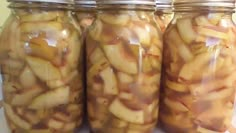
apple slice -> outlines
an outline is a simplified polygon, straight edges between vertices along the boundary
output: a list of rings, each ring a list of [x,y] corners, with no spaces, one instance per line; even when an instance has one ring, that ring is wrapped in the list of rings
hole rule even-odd
[[[80,125],[79,122],[80,124],[79,120],[77,124],[76,123],[77,122],[71,122],[65,123],[64,127],[63,127],[62,131],[68,132],[72,131],[70,132],[74,131],[77,125],[78,124],[79,125]]]
[[[128,108],[122,103],[121,102],[119,99],[116,99],[116,101],[115,99],[111,105],[110,104],[109,111],[118,118],[122,120],[124,120],[128,122],[139,124],[144,124],[144,112],[141,110],[132,110]]]
[[[130,16],[127,14],[111,14],[105,13],[107,14],[102,13],[104,14],[99,14],[98,17],[100,19],[106,23],[109,24],[122,26],[126,25],[129,21],[130,20]]]
[[[176,54],[180,56],[185,62],[187,62],[191,60],[192,60],[193,56],[193,55],[190,50],[186,45],[186,44],[181,38],[178,32],[174,27],[169,33],[168,35],[167,33],[167,39],[169,39],[168,44],[170,48],[171,46],[171,50],[174,50],[172,51],[171,52],[171,53],[173,57],[171,58],[175,59],[176,58]],[[174,49],[175,47],[175,51]]]
[[[117,118],[112,118],[111,123],[112,127],[120,128],[124,128],[128,126],[128,122],[121,120]]]
[[[198,55],[194,58],[194,59],[184,65],[181,69],[179,75],[179,80],[183,80],[182,79],[189,81],[193,80],[197,80],[192,78],[194,78],[194,75],[199,74],[203,74],[204,69],[205,71],[205,66],[209,63],[212,57],[212,54],[210,53],[203,53]],[[201,72],[198,71],[201,70]]]
[[[46,109],[55,107],[63,104],[67,104],[69,102],[70,88],[68,87],[62,87],[51,91],[49,91],[46,93],[39,96],[34,99],[29,107],[31,109]]]
[[[100,72],[100,75],[104,82],[104,94],[112,95],[116,95],[118,94],[117,81],[114,73],[112,68],[110,67],[108,67],[106,68]]]
[[[164,102],[170,109],[180,112],[186,112],[190,110],[186,107],[186,106],[181,103],[177,101],[172,100],[168,98],[166,98],[165,97]]]
[[[60,11],[51,11],[49,12],[45,12],[33,13],[29,15],[23,15],[20,17],[20,21],[23,22],[30,22],[45,21],[49,21],[54,20],[58,17],[60,17],[58,16],[62,17],[66,14],[64,12]]]
[[[170,79],[165,79],[165,84],[168,88],[178,92],[189,92],[189,91],[188,87],[184,84],[179,83],[172,81],[168,80]]]
[[[31,130],[30,130],[26,133],[51,133],[53,132],[48,129],[33,129]]]
[[[188,44],[189,44],[195,40],[197,36],[197,35],[193,28],[192,23],[192,19],[190,18],[184,18],[182,19],[178,19],[177,22],[177,27],[180,34],[183,40]]]
[[[63,122],[53,119],[50,119],[48,122],[48,127],[54,129],[59,130],[63,128],[64,124]]]
[[[149,48],[152,44],[151,43],[151,37],[150,32],[145,28],[149,26],[145,25],[142,26],[144,27],[137,26],[134,24],[135,26],[134,25],[132,29],[133,29],[135,34],[137,35],[139,39],[139,43],[145,48]]]
[[[37,86],[35,86],[27,90],[23,90],[25,91],[19,94],[16,94],[14,95],[12,100],[11,103],[12,105],[19,106],[24,106],[30,103],[33,98],[37,96],[44,91],[43,90],[43,89]]]
[[[27,56],[26,60],[30,67],[36,75],[39,78],[44,81],[48,81],[61,79],[61,75],[59,69],[52,65],[50,62],[43,60],[42,59],[29,56]]]
[[[126,83],[124,84],[128,83],[126,84],[134,82],[134,78],[130,75],[122,72],[118,72],[117,77],[118,75],[118,78],[121,83]]]
[[[90,56],[89,59],[92,64],[95,64],[100,61],[100,60],[105,58],[105,55],[99,47],[95,49]]]
[[[93,26],[92,25],[89,31],[89,35],[91,36],[91,38],[97,41],[100,40],[100,37],[102,33],[104,25],[103,27],[103,25],[102,21],[98,19],[96,21],[95,19]]]
[[[58,22],[52,21],[48,22],[36,22],[28,23],[30,22],[23,23],[20,25],[20,29],[22,30],[19,30],[23,33],[37,33],[41,31],[47,31],[45,32],[51,31],[60,32],[63,28],[62,24]]]
[[[108,58],[110,63],[117,69],[123,72],[130,74],[137,74],[138,72],[138,68],[136,60],[131,56],[127,53],[126,53],[124,48],[122,44],[120,43],[113,45],[103,45],[103,48],[105,53]]]
[[[220,27],[213,26],[215,27],[211,26],[200,26],[202,27],[197,27],[196,29],[198,33],[205,36],[217,38],[222,39],[228,40],[229,38],[228,33],[227,35],[228,31],[229,30],[223,29],[218,28]]]
[[[22,119],[14,112],[13,108],[9,105],[4,103],[4,106],[5,112],[10,121],[14,123],[16,125],[23,129],[27,130],[31,129],[31,127],[30,123],[29,123],[26,121]]]
[[[195,18],[195,21],[198,26],[213,26],[208,20],[206,17],[207,16],[199,16]]]
[[[204,128],[200,126],[197,127],[197,132],[202,133],[220,133],[217,131],[212,130],[205,128]]]
[[[21,74],[20,75],[19,79],[20,81],[20,82],[24,88],[29,88],[33,86],[34,84],[35,86],[36,80],[37,80],[35,76],[32,72],[29,67],[25,67]]]
[[[223,13],[210,13],[209,15],[208,13],[207,19],[208,17],[208,21],[212,23],[214,25],[215,25],[219,24],[220,20],[221,20],[223,15],[225,14]]]

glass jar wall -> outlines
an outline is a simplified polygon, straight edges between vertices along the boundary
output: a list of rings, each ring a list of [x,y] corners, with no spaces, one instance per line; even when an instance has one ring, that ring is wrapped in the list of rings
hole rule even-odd
[[[164,32],[165,30],[171,21],[174,15],[174,13],[172,7],[172,1],[170,0],[156,0],[156,8],[155,17],[158,25],[161,29],[164,34]]]
[[[193,0],[196,2],[189,3],[189,1],[180,0],[175,3],[175,16],[172,22],[166,31],[164,39],[165,48],[164,49],[164,77],[163,82],[164,90],[160,113],[160,117],[163,129],[164,129],[169,133],[208,133],[212,132],[216,133],[227,132],[232,133],[236,132],[235,123],[234,105],[236,81],[236,53],[235,55],[236,47],[236,28],[232,21],[232,14],[234,6],[234,1],[229,0],[224,2],[220,1],[211,2],[209,1]]]
[[[65,1],[57,1],[60,3],[49,3],[51,1],[33,0],[33,2],[24,0],[18,2],[11,0],[10,8],[12,9],[12,13],[5,25],[0,38],[0,57],[1,75],[3,79],[4,108],[9,127],[11,128],[12,132],[23,133],[29,132],[50,133],[60,132],[67,133],[72,133],[81,124],[83,113],[82,107],[83,93],[81,77],[81,48],[82,46],[80,28],[73,25],[69,14],[72,13],[67,9],[68,3]]]
[[[89,120],[93,132],[104,133],[125,133],[129,132],[146,133],[151,133],[155,127],[158,118],[159,96],[159,90],[161,69],[162,53],[162,37],[160,31],[156,26],[154,18],[155,1],[144,0],[146,4],[142,1],[136,1],[134,4],[131,0],[128,6],[125,1],[109,0],[111,1],[99,0],[97,3],[99,11],[96,20],[89,30],[87,40],[86,52],[87,60],[87,101]]]

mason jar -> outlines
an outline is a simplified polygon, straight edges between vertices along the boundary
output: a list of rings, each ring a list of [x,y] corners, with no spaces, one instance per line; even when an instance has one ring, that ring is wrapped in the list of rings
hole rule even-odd
[[[75,12],[77,19],[78,24],[82,29],[82,31],[86,31],[88,27],[92,24],[96,16],[96,1],[94,0],[75,0]]]
[[[11,14],[4,26],[0,39],[0,61],[1,75],[3,79],[2,86],[3,84],[4,108],[6,117],[11,131],[15,133],[53,133],[57,132],[64,133],[71,133],[82,123],[83,109],[82,111],[83,94],[81,72],[81,49],[82,45],[80,27],[74,26],[71,17],[71,10],[70,2],[65,0],[10,0]]]
[[[151,0],[132,0],[128,1],[120,0],[98,0],[97,3],[98,12],[96,20],[89,29],[86,43],[87,71],[87,101],[89,121],[93,132],[104,133],[125,133],[129,132],[142,133],[152,133],[157,121],[158,115],[160,77],[161,73],[162,51],[162,38],[160,30],[156,25],[154,18],[155,2]]]
[[[164,42],[165,46],[164,51],[164,66],[163,70],[164,74],[163,84],[164,88],[163,98],[161,99],[162,103],[160,109],[160,119],[162,124],[162,128],[169,133],[236,133],[236,126],[234,106],[236,79],[236,28],[232,20],[232,14],[234,10],[234,0],[218,0],[214,1],[208,0],[179,0],[174,3],[175,11],[175,16],[165,33],[164,38]]]
[[[160,27],[162,32],[164,33],[165,30],[172,19],[174,15],[172,3],[172,0],[156,0],[156,7],[155,18],[159,27]]]

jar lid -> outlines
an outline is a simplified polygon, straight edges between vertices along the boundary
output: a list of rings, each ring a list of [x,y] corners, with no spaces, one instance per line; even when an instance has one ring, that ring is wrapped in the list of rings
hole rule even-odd
[[[98,5],[136,5],[151,6],[155,6],[155,1],[153,0],[96,0]]]
[[[186,6],[194,7],[199,6],[214,7],[225,7],[234,8],[235,6],[235,0],[174,0],[173,3],[175,7],[184,7],[182,6],[188,7]]]
[[[73,0],[8,0],[8,2],[34,2],[47,3],[51,3],[66,4],[73,4],[74,3]]]
[[[165,9],[172,8],[172,0],[156,0],[156,7],[159,9]]]
[[[96,5],[96,0],[74,0],[74,3],[80,5]]]

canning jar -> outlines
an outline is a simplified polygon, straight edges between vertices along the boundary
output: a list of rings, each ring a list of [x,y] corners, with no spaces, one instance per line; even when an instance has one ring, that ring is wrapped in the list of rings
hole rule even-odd
[[[164,74],[163,84],[164,88],[164,92],[161,106],[160,115],[162,126],[167,132],[172,133],[236,133],[236,125],[234,107],[236,80],[236,28],[232,20],[232,15],[234,7],[234,0],[215,1],[207,0],[179,0],[174,3],[175,9],[175,15],[164,36],[164,42],[165,46],[164,51],[164,66],[163,70]]]
[[[86,31],[88,27],[92,24],[95,18],[96,14],[96,1],[94,0],[75,0],[75,12],[77,19],[78,24],[82,29],[82,31]]]
[[[81,48],[82,46],[80,28],[73,25],[69,9],[69,2],[65,0],[10,0],[10,7],[12,12],[3,29],[0,39],[0,59],[1,75],[3,79],[4,108],[9,127],[15,133],[50,133],[61,132],[70,133],[81,124],[83,112],[82,109],[83,93],[81,77]]]
[[[160,75],[161,71],[162,51],[162,37],[160,31],[156,26],[154,18],[155,2],[151,0],[97,0],[97,6],[98,10],[97,18],[89,30],[86,43],[87,71],[87,104],[90,124],[93,132],[112,133],[125,133],[129,132],[144,133],[151,133],[156,124],[158,115]]]
[[[173,12],[172,5],[172,0],[156,0],[156,8],[155,17],[158,25],[161,29],[164,34],[164,32],[165,30],[172,19],[174,14]]]

